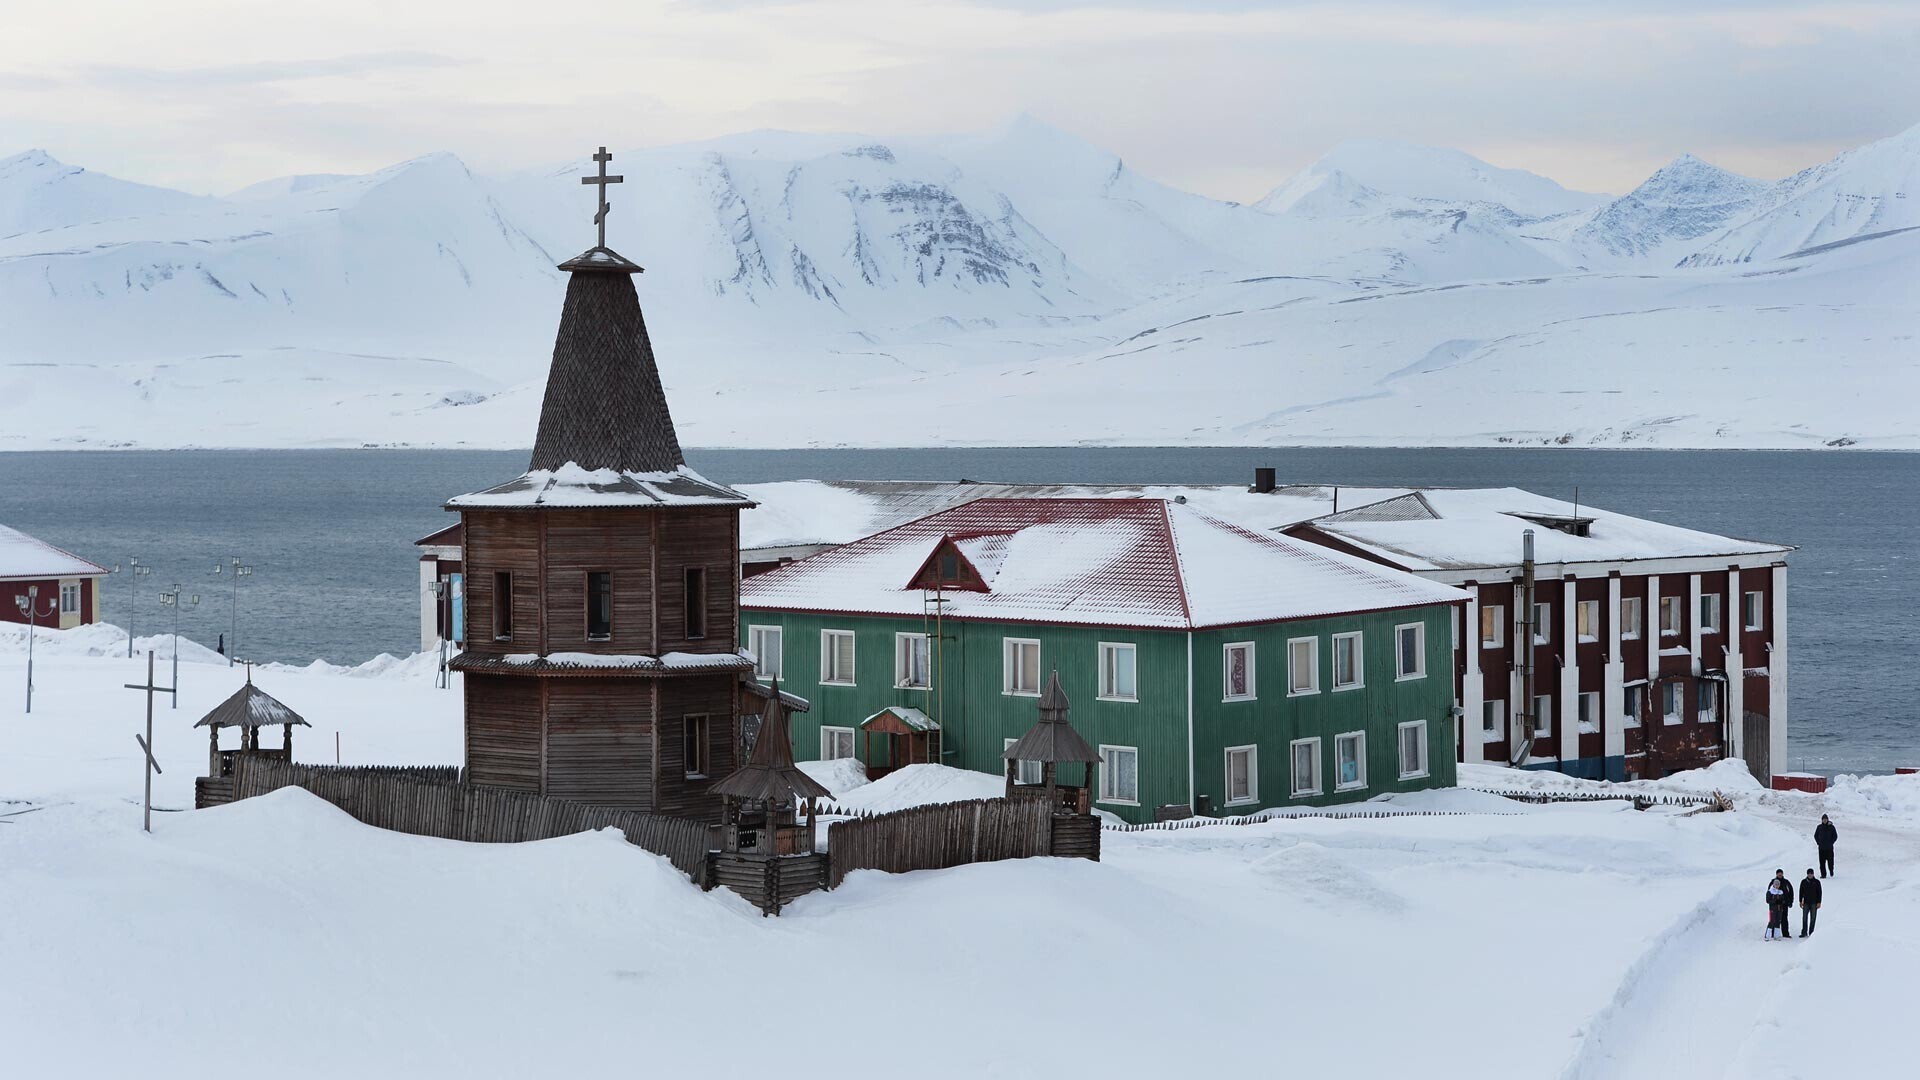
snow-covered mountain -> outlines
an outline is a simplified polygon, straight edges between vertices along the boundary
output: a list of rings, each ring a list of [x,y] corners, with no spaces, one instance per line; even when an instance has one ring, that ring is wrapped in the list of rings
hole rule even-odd
[[[1384,142],[1345,143],[1252,206],[1207,199],[1146,179],[1115,155],[1026,117],[982,135],[892,138],[759,132],[685,146],[617,153],[609,242],[649,268],[639,285],[688,443],[745,445],[1079,442],[1583,443],[1689,445],[1920,445],[1913,422],[1875,404],[1915,381],[1916,239],[1920,128],[1775,183],[1740,177],[1686,154],[1616,200],[1452,152]],[[0,164],[0,445],[516,445],[530,436],[563,280],[552,264],[591,244],[592,193],[577,162],[485,177],[440,153],[364,176],[287,176],[212,199],[105,178],[34,151]],[[1836,369],[1877,380],[1883,390],[1862,406],[1831,381]],[[267,399],[297,418],[270,425],[242,403]],[[1729,404],[1729,387],[1759,387]]]

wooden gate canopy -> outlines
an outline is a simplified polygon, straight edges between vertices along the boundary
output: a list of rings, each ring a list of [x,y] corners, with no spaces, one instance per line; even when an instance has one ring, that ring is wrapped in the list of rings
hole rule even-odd
[[[249,672],[248,680],[241,688],[198,721],[194,726],[208,728],[210,737],[209,777],[232,776],[232,755],[241,752],[264,753],[291,762],[292,727],[312,726],[293,710],[252,683]],[[274,725],[283,727],[283,746],[275,751],[264,751],[259,744],[259,728]],[[219,746],[220,730],[231,727],[241,728],[241,744],[237,751],[222,751]]]

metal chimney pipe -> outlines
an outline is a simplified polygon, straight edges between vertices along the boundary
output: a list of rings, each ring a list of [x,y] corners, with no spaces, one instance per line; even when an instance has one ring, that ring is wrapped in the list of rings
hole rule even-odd
[[[1251,492],[1261,494],[1270,494],[1276,489],[1276,469],[1272,467],[1256,467],[1254,481]]]

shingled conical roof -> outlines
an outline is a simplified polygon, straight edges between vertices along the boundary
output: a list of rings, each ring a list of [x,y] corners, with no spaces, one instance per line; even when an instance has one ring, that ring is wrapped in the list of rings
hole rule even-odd
[[[249,674],[248,682],[194,725],[218,728],[233,727],[254,728],[273,725],[312,726],[291,709],[251,683]]]
[[[1004,752],[1004,760],[1060,763],[1065,762],[1099,762],[1099,755],[1071,726],[1067,718],[1070,705],[1055,668],[1038,704],[1039,719],[1031,729]]]
[[[824,798],[831,794],[829,790],[795,766],[785,705],[781,698],[776,680],[748,763],[714,785],[711,791],[722,796],[779,803],[801,798]]]
[[[554,350],[530,470],[553,470],[572,462],[587,470],[609,469],[640,473],[667,473],[685,464],[631,276],[642,269],[608,249],[597,247],[560,265],[570,276]]]

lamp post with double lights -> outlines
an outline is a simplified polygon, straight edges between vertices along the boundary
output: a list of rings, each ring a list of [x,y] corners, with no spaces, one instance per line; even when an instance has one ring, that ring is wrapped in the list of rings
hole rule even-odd
[[[230,571],[232,582],[232,594],[230,620],[230,631],[228,637],[227,656],[231,668],[234,664],[234,658],[237,652],[237,600],[240,578],[253,575],[254,567],[245,564],[237,557],[231,557],[228,564],[214,563],[213,573],[217,575]]]
[[[130,558],[126,568],[117,565],[112,569],[112,573],[126,573],[129,581],[129,609],[127,622],[128,646],[128,659],[133,657],[134,622],[136,593],[135,588],[138,577],[149,576],[152,572],[152,567],[141,564],[137,557]]]
[[[40,617],[49,617],[53,615],[57,607],[56,601],[50,601],[48,609],[44,612],[38,611],[37,600],[39,589],[38,585],[29,585],[25,596],[15,595],[16,606],[27,618],[29,629],[29,644],[26,680],[26,713],[31,714],[33,686],[34,636],[35,620]]]
[[[197,607],[201,599],[199,594],[182,595],[181,585],[174,583],[169,590],[159,594],[161,606],[173,609],[172,643],[172,686],[177,690],[179,685],[178,670],[178,653],[180,641],[178,630],[179,613],[182,606]],[[171,694],[171,708],[178,709],[178,693]]]

